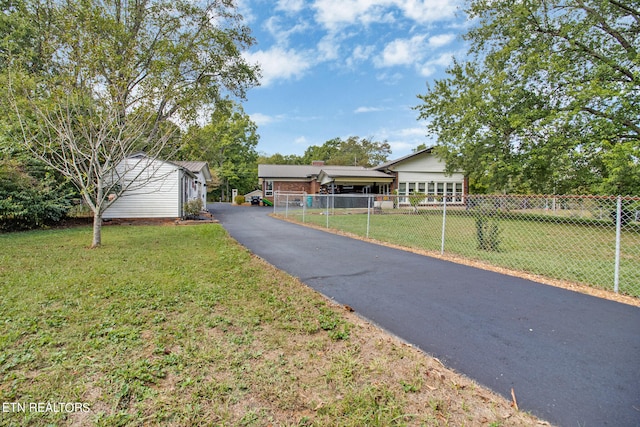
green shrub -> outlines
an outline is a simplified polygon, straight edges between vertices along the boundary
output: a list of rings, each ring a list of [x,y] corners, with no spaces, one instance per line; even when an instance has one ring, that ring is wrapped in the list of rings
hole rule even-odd
[[[203,209],[203,205],[202,201],[199,197],[198,199],[194,199],[189,201],[183,205],[184,216],[188,218],[193,218],[198,216]]]
[[[475,221],[478,244],[478,248],[483,250],[496,252],[499,251],[500,237],[500,231],[498,218],[480,214],[476,216]]]
[[[421,194],[413,194],[409,196],[408,195],[409,202],[413,209],[413,213],[419,213],[418,206],[425,200],[426,196],[427,195]]]
[[[245,203],[245,196],[243,195],[237,195],[234,200],[237,205],[243,205],[241,204]]]
[[[0,161],[0,231],[11,231],[31,229],[53,224],[65,217],[72,203],[69,187],[62,183],[58,183],[50,175],[46,174],[39,178],[35,178],[27,173],[24,166],[16,162],[8,161]]]

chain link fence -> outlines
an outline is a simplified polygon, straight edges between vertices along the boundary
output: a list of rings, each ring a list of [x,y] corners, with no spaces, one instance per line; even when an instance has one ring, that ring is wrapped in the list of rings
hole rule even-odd
[[[275,192],[274,213],[296,221],[313,224],[406,247],[454,255],[509,269],[567,282],[584,284],[640,298],[640,197],[558,196],[474,195],[456,197],[417,195],[404,196],[384,195],[327,195]]]

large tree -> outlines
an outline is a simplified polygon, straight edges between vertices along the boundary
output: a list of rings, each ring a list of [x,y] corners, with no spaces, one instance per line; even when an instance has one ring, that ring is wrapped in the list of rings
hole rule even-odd
[[[301,156],[294,154],[289,154],[285,155],[278,153],[271,155],[264,153],[260,153],[257,160],[258,164],[265,164],[288,165],[300,165],[304,164],[304,160]]]
[[[439,153],[446,159],[449,170],[464,169],[479,191],[640,193],[640,59],[638,48],[640,44],[640,11],[638,3],[613,0],[551,0],[497,1],[473,0],[466,13],[478,23],[465,37],[471,42],[470,60],[465,63],[456,62],[448,71],[448,78],[437,81],[420,99],[424,102],[416,107],[440,142]]]
[[[144,151],[152,158],[178,149],[167,145],[175,141],[176,124],[185,123],[195,118],[202,108],[216,103],[228,94],[243,97],[247,89],[257,83],[257,69],[244,61],[240,53],[254,42],[231,0],[209,0],[194,2],[187,0],[105,0],[96,2],[73,0],[40,3],[36,0],[24,0],[19,11],[38,31],[26,39],[32,48],[24,55],[13,46],[26,43],[22,26],[1,27],[3,44],[2,54],[6,58],[9,93],[13,108],[19,117],[25,142],[32,153],[63,174],[75,185],[94,214],[93,248],[100,245],[102,216],[110,201],[128,189],[117,177],[128,175],[118,168],[124,158],[136,151]]]
[[[308,147],[303,156],[303,164],[310,164],[315,160],[325,161],[328,165],[346,165],[371,167],[377,165],[386,161],[391,152],[390,146],[387,141],[382,142],[374,141],[369,138],[361,138],[356,136],[352,136],[344,140],[340,138],[336,138],[326,141],[322,146],[312,146]]]
[[[217,188],[212,188],[215,197],[226,201],[230,201],[230,190],[234,187],[242,195],[255,189],[257,185],[257,161],[258,155],[255,149],[259,139],[256,125],[240,106],[228,100],[223,102],[219,102],[208,123],[204,126],[193,125],[183,137],[184,143],[177,156],[185,160],[196,159],[207,161],[214,175],[217,179]]]

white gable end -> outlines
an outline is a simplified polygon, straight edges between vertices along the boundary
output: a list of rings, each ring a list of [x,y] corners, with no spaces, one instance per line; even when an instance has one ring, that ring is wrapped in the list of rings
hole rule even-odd
[[[180,217],[184,191],[189,189],[189,183],[183,179],[183,170],[179,167],[170,163],[150,159],[131,158],[126,160],[117,167],[122,177],[123,186],[130,185],[128,189],[109,206],[103,215],[104,219],[115,218],[127,218]],[[185,186],[184,190],[180,186]]]
[[[440,159],[433,155],[425,153],[424,155],[408,159],[393,166],[392,169],[399,172],[443,172],[445,165]]]
[[[436,156],[428,152],[426,152],[421,155],[409,158],[392,166],[391,169],[398,173],[398,182],[416,182],[427,181],[450,182],[460,182],[464,180],[464,175],[461,173],[455,173],[451,175],[444,174],[445,167],[445,163]]]

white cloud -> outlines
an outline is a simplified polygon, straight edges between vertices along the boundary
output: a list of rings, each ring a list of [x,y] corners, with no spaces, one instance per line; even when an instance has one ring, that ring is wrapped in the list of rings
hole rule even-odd
[[[283,117],[281,116],[271,116],[266,114],[260,113],[252,113],[254,114],[250,114],[250,117],[253,122],[258,126],[263,126],[268,125],[275,122],[281,121]]]
[[[446,67],[450,65],[451,64],[456,53],[450,52],[446,52],[431,60],[430,62],[436,65],[443,66],[441,67]]]
[[[313,66],[313,62],[308,58],[308,54],[299,52],[292,49],[286,49],[279,47],[274,47],[266,51],[246,52],[243,55],[247,61],[252,64],[257,63],[260,67],[262,76],[261,85],[266,87],[278,80],[300,79],[305,73],[309,69]]]
[[[392,22],[393,16],[386,9],[395,2],[388,0],[316,0],[313,7],[316,11],[316,20],[325,27],[334,30],[340,27],[357,23],[366,25],[376,22]]]
[[[417,145],[409,142],[404,141],[392,140],[387,140],[390,146],[393,153],[402,152],[407,152],[409,151]]]
[[[249,24],[255,22],[256,17],[252,10],[248,0],[237,0],[237,4],[238,12],[242,15],[245,22]]]
[[[377,23],[388,23],[395,22],[404,26],[403,20],[414,20],[417,28],[427,21],[452,18],[459,0],[313,0],[309,3],[302,0],[277,0],[275,11],[263,23],[263,27],[275,40],[274,47],[244,55],[248,60],[259,63],[262,70],[262,86],[269,86],[276,80],[300,79],[314,66],[328,61],[353,70],[364,62],[371,60],[376,68],[400,66],[413,66],[421,76],[428,76],[437,72],[438,63],[431,61],[425,62],[430,52],[453,42],[456,35],[448,33],[434,35],[420,34],[396,39],[387,43],[375,58],[374,53],[377,48],[372,44],[364,44],[353,47],[345,45],[345,41],[362,34],[363,30],[357,27]],[[302,36],[306,41],[308,50],[292,49]],[[310,9],[323,35],[318,34],[318,26],[307,20]],[[398,75],[386,83],[396,83]]]
[[[378,140],[385,140],[390,144],[393,154],[392,158],[400,156],[405,154],[409,154],[414,148],[421,144],[425,144],[429,146],[435,145],[435,140],[427,136],[426,128],[422,127],[410,127],[408,128],[384,128],[378,129],[375,135]]]
[[[418,67],[418,72],[420,76],[425,77],[429,77],[437,73],[437,68],[433,66],[429,63],[428,62]]]
[[[401,81],[402,80],[404,76],[400,73],[396,72],[396,73],[389,74],[391,73],[383,73],[379,74],[376,76],[376,80],[383,82],[385,84],[390,85],[394,85]]]
[[[454,41],[456,36],[453,34],[441,34],[434,36],[430,37],[428,41],[429,45],[430,46],[434,48],[438,48],[446,45],[452,43],[450,42]]]
[[[300,136],[296,138],[295,138],[293,142],[294,144],[299,145],[307,145],[308,143],[308,141],[306,137],[304,136]]]
[[[397,133],[398,135],[404,138],[410,137],[417,138],[424,138],[426,135],[426,129],[423,127],[410,127],[412,128],[408,128],[400,129]]]
[[[338,59],[341,42],[336,34],[328,34],[320,40],[317,45],[318,53],[318,60],[334,60]]]
[[[436,73],[439,68],[445,68],[449,66],[453,61],[455,53],[451,52],[447,52],[442,54],[427,61],[419,66],[419,71],[420,75],[424,77],[428,77]]]
[[[367,60],[371,57],[375,49],[375,46],[367,46],[357,45],[353,50],[351,56],[346,59],[346,64],[348,68],[356,68],[357,64]]]
[[[296,13],[301,11],[304,7],[304,0],[278,0],[276,7],[277,10],[282,10],[289,13]]]
[[[361,113],[367,113],[374,112],[383,111],[384,109],[380,107],[366,107],[362,106],[364,107],[358,107],[355,111],[354,109],[354,113],[358,114]]]
[[[406,17],[420,23],[434,22],[453,18],[461,2],[458,0],[398,0],[393,2],[404,12]]]
[[[325,27],[334,30],[347,25],[360,24],[368,25],[373,23],[392,22],[396,21],[400,16],[421,23],[433,22],[446,19],[450,19],[454,17],[461,0],[316,0],[312,7],[316,12],[316,20]]]
[[[355,47],[352,54],[352,58],[356,60],[365,60],[369,58],[372,54],[375,48],[375,46],[362,46],[360,45]]]
[[[272,16],[264,22],[264,28],[273,36],[276,41],[276,44],[280,46],[287,46],[291,35],[298,33],[303,33],[308,30],[309,24],[305,22],[300,22],[285,29],[281,23],[281,19],[276,16]]]
[[[385,46],[381,56],[374,61],[376,66],[381,67],[386,67],[402,65],[411,65],[421,60],[425,53],[425,35],[418,35],[408,39],[396,39]]]

